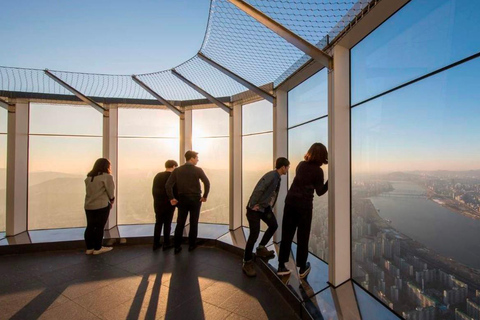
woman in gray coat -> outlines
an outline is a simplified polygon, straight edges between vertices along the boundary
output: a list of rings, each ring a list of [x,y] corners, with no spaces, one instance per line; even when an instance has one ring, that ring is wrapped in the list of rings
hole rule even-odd
[[[110,251],[112,247],[102,247],[104,227],[108,219],[109,213],[115,198],[115,186],[113,178],[111,174],[111,165],[108,159],[99,157],[96,161],[92,169],[87,175],[85,182],[86,190],[85,205],[85,209],[87,221],[87,225],[84,236],[87,250],[85,254],[92,254],[96,255]]]

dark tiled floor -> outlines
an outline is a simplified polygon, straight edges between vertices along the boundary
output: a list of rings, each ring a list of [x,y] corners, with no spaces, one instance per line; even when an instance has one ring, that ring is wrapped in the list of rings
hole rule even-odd
[[[214,247],[200,247],[190,253],[186,250],[175,256],[172,251],[152,251],[150,245],[139,245],[135,246],[116,246],[112,252],[97,256],[88,256],[79,250],[0,256],[0,271],[2,278],[0,285],[0,319],[144,319],[297,319],[295,314],[264,274],[258,269],[258,276],[253,279],[246,277],[241,271],[242,258]]]

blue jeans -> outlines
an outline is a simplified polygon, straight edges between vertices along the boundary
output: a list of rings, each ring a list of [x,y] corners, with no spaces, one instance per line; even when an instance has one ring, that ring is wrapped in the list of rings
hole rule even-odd
[[[265,246],[273,236],[278,227],[276,219],[271,207],[267,207],[264,212],[254,211],[247,207],[247,217],[249,225],[250,232],[246,246],[244,256],[244,261],[248,261],[252,259],[253,255],[253,248],[258,238],[260,231],[260,220],[264,221],[268,227],[259,245]]]

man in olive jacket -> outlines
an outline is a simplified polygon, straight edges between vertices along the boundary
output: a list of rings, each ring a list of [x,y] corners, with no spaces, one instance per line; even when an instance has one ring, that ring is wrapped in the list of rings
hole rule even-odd
[[[259,180],[252,193],[247,206],[247,217],[250,229],[249,237],[246,245],[242,269],[247,275],[252,277],[256,275],[253,260],[253,248],[258,238],[260,231],[260,220],[264,221],[268,227],[256,251],[257,256],[262,257],[274,257],[274,251],[266,249],[265,246],[272,237],[278,227],[277,221],[272,209],[275,204],[280,186],[281,180],[281,176],[287,174],[290,163],[285,157],[281,157],[276,160],[276,169],[268,172]]]

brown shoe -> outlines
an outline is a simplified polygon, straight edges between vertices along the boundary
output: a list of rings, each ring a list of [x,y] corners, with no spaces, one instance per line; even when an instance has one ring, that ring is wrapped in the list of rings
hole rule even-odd
[[[275,251],[271,250],[268,250],[266,247],[262,246],[258,246],[256,250],[256,254],[258,257],[265,258],[274,257],[275,255]]]
[[[243,264],[242,269],[245,274],[250,277],[255,277],[256,275],[256,273],[253,260],[248,260],[250,261],[244,261]]]

